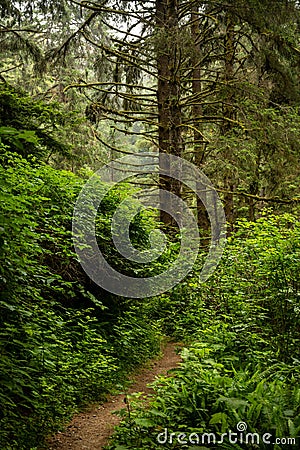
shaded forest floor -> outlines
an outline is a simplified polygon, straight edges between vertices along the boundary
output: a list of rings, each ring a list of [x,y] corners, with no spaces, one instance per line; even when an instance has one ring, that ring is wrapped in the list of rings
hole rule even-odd
[[[119,416],[112,413],[126,407],[126,394],[130,394],[142,392],[144,397],[145,402],[147,402],[147,397],[152,394],[152,389],[147,385],[160,375],[166,375],[168,371],[176,367],[180,361],[180,357],[177,353],[178,344],[170,342],[163,347],[163,356],[152,360],[143,368],[130,378],[131,386],[124,392],[116,395],[110,396],[106,402],[99,405],[95,405],[88,410],[75,416],[64,432],[59,432],[48,441],[48,450],[64,450],[68,449],[75,450],[100,450],[108,443],[109,437],[113,434],[114,428],[121,420]]]

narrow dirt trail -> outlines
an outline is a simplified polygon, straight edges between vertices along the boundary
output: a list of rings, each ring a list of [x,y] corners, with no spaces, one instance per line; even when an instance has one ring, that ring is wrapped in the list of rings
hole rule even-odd
[[[125,408],[124,397],[124,393],[112,396],[106,402],[80,414],[76,415],[68,426],[65,432],[58,433],[48,441],[48,450],[100,450],[108,443],[109,437],[113,434],[114,428],[120,422],[120,418],[111,412]],[[127,390],[128,394],[139,392],[143,392],[145,396],[154,391],[146,385],[154,381],[158,375],[165,375],[171,369],[175,368],[180,363],[180,356],[175,352],[179,345],[171,342],[165,345],[163,349],[163,356],[159,359],[154,359],[144,368],[130,378],[133,383]]]

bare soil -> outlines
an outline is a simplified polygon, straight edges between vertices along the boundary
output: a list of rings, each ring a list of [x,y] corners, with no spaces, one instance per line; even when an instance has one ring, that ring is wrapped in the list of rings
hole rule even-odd
[[[60,432],[48,440],[48,450],[101,450],[104,446],[108,444],[109,437],[113,434],[114,428],[120,421],[120,417],[112,413],[126,407],[126,397],[124,393],[120,393],[109,397],[105,403],[99,405],[95,405],[88,410],[75,416],[64,432]],[[129,394],[139,392],[143,392],[145,404],[153,391],[147,384],[153,382],[158,375],[166,375],[169,370],[174,368],[180,363],[180,357],[176,351],[180,344],[168,342],[163,349],[163,356],[159,359],[154,359],[130,378],[132,384],[125,392]]]

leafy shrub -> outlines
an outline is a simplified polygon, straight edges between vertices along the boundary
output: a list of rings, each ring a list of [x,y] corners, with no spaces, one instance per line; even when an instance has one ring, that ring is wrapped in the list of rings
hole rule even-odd
[[[236,433],[238,422],[245,422],[248,426],[247,433],[257,433],[261,436],[266,433],[272,434],[272,439],[283,437],[297,438],[300,432],[299,385],[300,374],[299,369],[276,365],[263,372],[258,364],[254,370],[246,368],[229,368],[228,357],[222,364],[222,358],[216,357],[213,347],[209,347],[204,343],[198,343],[182,352],[183,362],[180,369],[176,370],[171,378],[161,378],[156,383],[156,396],[148,410],[141,409],[136,405],[126,422],[118,429],[115,437],[116,445],[110,445],[112,449],[145,449],[154,449],[159,448],[157,437],[163,430],[168,429],[168,436],[173,433],[185,432],[187,436],[196,433],[202,438],[203,433],[214,433],[219,442],[222,434],[231,430]],[[244,443],[228,446],[228,441],[209,448],[250,448]],[[174,438],[173,442],[167,442],[160,448],[193,448],[178,444]],[[259,448],[266,449],[270,447],[261,443]],[[293,382],[287,381],[292,378]]]
[[[70,115],[65,113],[60,105],[56,103],[48,104],[42,101],[35,100],[27,94],[5,83],[0,83],[0,140],[14,151],[25,157],[33,155],[40,159],[48,158],[53,154],[70,155],[70,146],[62,142],[57,135],[56,129],[68,123],[70,126],[75,119]]]
[[[113,328],[112,341],[115,348],[121,364],[131,367],[146,361],[151,357],[158,353],[160,349],[160,339],[161,333],[159,328],[154,322],[149,327],[149,320],[148,320],[143,307],[140,305],[138,306],[131,306],[129,310],[122,313]]]

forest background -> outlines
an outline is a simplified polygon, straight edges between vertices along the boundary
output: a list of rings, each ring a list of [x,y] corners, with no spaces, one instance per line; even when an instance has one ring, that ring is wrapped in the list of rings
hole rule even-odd
[[[1,419],[0,440],[2,449],[34,449],[83,405],[102,398],[122,382],[126,373],[159,351],[161,336],[168,335],[189,344],[176,376],[159,384],[156,400],[147,412],[138,406],[119,431],[112,448],[157,448],[156,433],[163,428],[222,432],[244,419],[253,432],[269,431],[273,436],[300,438],[299,341],[299,181],[299,119],[300,11],[298,1],[217,0],[197,1],[18,1],[2,0],[0,7],[0,105],[1,201],[0,248],[2,262],[0,303],[1,313]],[[112,267],[132,277],[151,276],[163,272],[178,255],[180,244],[178,229],[171,216],[161,211],[139,212],[131,223],[130,236],[137,249],[149,249],[149,233],[160,223],[168,238],[168,247],[158,259],[149,265],[135,264],[121,257],[112,244],[111,218],[124,198],[145,187],[159,186],[182,198],[196,216],[203,244],[193,271],[177,286],[161,296],[140,300],[114,296],[93,283],[83,271],[73,248],[71,231],[73,208],[79,192],[92,173],[113,159],[138,152],[158,154],[158,150],[185,159],[194,164],[210,178],[223,202],[230,237],[220,266],[206,283],[199,284],[199,275],[207,250],[210,226],[203,204],[184,185],[157,173],[133,178],[111,190],[99,207],[96,230],[99,247]],[[247,447],[236,443],[235,449]]]

